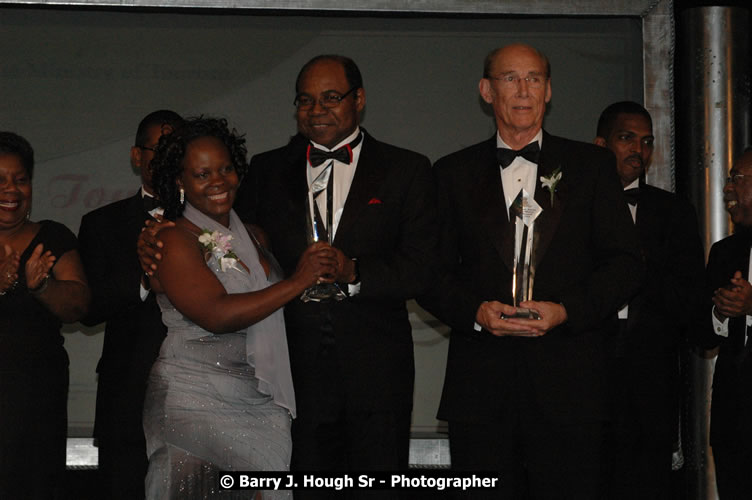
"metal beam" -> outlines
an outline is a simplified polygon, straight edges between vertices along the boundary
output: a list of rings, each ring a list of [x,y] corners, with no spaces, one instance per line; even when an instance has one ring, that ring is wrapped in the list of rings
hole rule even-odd
[[[642,16],[651,11],[662,0],[613,0],[609,1],[597,0],[584,0],[565,2],[557,0],[406,0],[250,0],[50,0],[0,0],[0,3],[13,4],[37,4],[83,6],[124,7],[206,8],[296,10],[344,11],[363,12],[401,12],[485,14],[540,15]]]

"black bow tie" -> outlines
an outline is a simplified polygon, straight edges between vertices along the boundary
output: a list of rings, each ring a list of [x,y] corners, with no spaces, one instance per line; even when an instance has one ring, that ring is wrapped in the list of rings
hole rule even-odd
[[[361,132],[352,142],[333,151],[325,151],[317,148],[310,144],[308,150],[308,160],[312,167],[317,167],[328,160],[336,160],[349,165],[352,161],[353,155],[353,150],[361,141],[363,135]]]
[[[516,157],[520,156],[529,161],[537,164],[539,160],[540,148],[538,142],[536,141],[519,150],[515,150],[504,148],[497,148],[497,159],[502,168],[505,168],[511,164]]]
[[[160,203],[155,197],[143,195],[142,198],[144,209],[147,213],[154,209],[160,207]]]
[[[639,200],[639,188],[632,188],[624,190],[624,195],[627,200],[628,204],[633,205],[631,206],[636,206]]]

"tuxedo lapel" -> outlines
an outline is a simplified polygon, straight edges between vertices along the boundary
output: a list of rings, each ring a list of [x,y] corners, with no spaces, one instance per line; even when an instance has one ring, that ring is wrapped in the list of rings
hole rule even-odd
[[[279,167],[287,169],[282,178],[285,179],[285,184],[289,190],[289,198],[297,210],[300,209],[301,215],[305,214],[307,205],[307,195],[309,187],[307,173],[307,166],[306,151],[310,142],[299,134],[292,138],[285,153],[286,164]]]
[[[263,155],[251,161],[251,166],[257,178],[250,196],[254,196],[252,212],[256,215],[255,220],[268,234],[274,255],[288,274],[293,273],[300,257],[308,245],[310,232],[307,222],[308,206],[308,180],[306,160],[306,149],[309,143],[302,135],[298,134],[291,139],[289,143],[282,148],[267,155]]]
[[[748,268],[749,270],[750,256],[750,246],[752,243],[752,238],[748,237],[740,238],[739,244],[738,257],[738,264],[737,269],[741,270],[743,275],[746,275]],[[747,276],[742,276],[745,278]]]
[[[670,229],[663,226],[666,214],[661,213],[661,207],[658,206],[657,201],[649,187],[640,182],[640,193],[637,206],[635,222],[641,242],[649,241],[649,235],[654,234],[661,234],[661,232]]]
[[[276,225],[280,225],[289,228],[290,234],[300,234],[303,246],[307,244],[308,234],[306,219],[308,211],[308,184],[306,151],[309,141],[298,133],[290,141],[283,151],[279,164],[271,166],[276,170],[275,179],[276,189],[269,193],[264,193],[273,196],[280,196],[280,200],[276,200],[270,206],[285,209],[269,215]]]
[[[483,234],[487,235],[501,256],[501,260],[512,273],[513,269],[514,249],[514,226],[510,221],[507,212],[499,165],[496,156],[496,137],[495,135],[484,144],[477,161],[474,188],[470,194],[472,201],[476,206],[475,213],[479,214],[478,227]]]
[[[557,229],[562,212],[566,202],[566,186],[565,171],[560,159],[566,157],[564,153],[556,142],[555,138],[544,132],[543,141],[537,172],[535,195],[535,201],[542,207],[542,212],[535,221],[534,250],[533,258],[536,265],[542,260]],[[543,185],[541,178],[550,178],[558,168],[562,176],[554,189],[553,204],[552,203],[551,190]]]
[[[639,187],[640,191],[635,219],[635,226],[637,230],[641,249],[644,255],[654,252],[660,254],[662,250],[653,248],[649,248],[651,244],[655,244],[655,239],[650,235],[656,235],[668,229],[660,227],[666,214],[661,214],[660,200],[651,192],[650,187],[640,182]],[[629,312],[627,320],[627,327],[630,331],[642,322],[649,318],[648,314],[644,310],[644,301],[635,300],[631,300],[629,304]]]
[[[127,228],[127,234],[138,234],[144,225],[145,221],[151,218],[147,210],[145,210],[140,188],[137,193],[128,199],[123,216],[124,222]]]
[[[364,131],[364,137],[356,169],[343,209],[342,215],[338,224],[335,236],[335,246],[340,243],[341,239],[346,237],[354,227],[362,212],[374,195],[378,193],[385,179],[385,160],[380,152],[379,147],[375,140]]]
[[[752,242],[749,233],[744,232],[740,234],[737,242],[738,246],[733,259],[736,264],[730,267],[729,278],[739,269],[746,280],[750,262],[750,245]],[[744,360],[746,332],[747,334],[746,315],[729,319],[729,340],[734,344],[736,353],[741,357],[737,358],[740,363],[743,358]]]

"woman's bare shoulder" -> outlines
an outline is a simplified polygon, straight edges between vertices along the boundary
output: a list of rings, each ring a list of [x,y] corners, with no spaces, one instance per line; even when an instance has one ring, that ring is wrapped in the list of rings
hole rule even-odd
[[[200,233],[192,227],[177,221],[175,226],[168,227],[159,232],[159,239],[162,241],[164,250],[169,251],[170,249],[175,250],[199,249],[198,237]]]

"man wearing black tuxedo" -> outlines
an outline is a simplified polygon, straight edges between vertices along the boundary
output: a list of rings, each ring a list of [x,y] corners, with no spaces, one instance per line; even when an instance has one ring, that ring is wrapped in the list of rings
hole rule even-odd
[[[720,346],[713,379],[710,438],[715,463],[718,492],[721,499],[737,499],[748,498],[752,489],[752,476],[748,470],[752,460],[752,342],[750,338],[752,319],[752,278],[750,260],[752,245],[752,148],[747,148],[733,165],[724,189],[724,201],[735,227],[734,234],[714,244],[710,250],[706,272],[708,298],[712,296],[712,307],[709,302],[706,311],[707,322],[701,338],[706,347]]]
[[[552,498],[601,499],[601,446],[606,415],[604,378],[605,340],[616,326],[616,310],[637,290],[643,272],[636,234],[616,176],[613,154],[602,148],[553,136],[541,130],[546,105],[551,97],[550,66],[545,56],[531,46],[516,44],[497,49],[487,56],[479,88],[482,99],[492,107],[499,132],[488,140],[440,159],[435,165],[440,220],[440,255],[443,273],[420,303],[452,328],[445,381],[438,417],[449,422],[452,467],[458,470],[499,470],[501,490],[467,492],[468,498]],[[523,188],[543,210],[534,222],[533,299],[517,305],[536,311],[541,319],[516,319],[512,298],[516,217],[507,210]]]
[[[595,143],[612,151],[617,159],[616,169],[637,229],[649,279],[641,289],[618,313],[620,328],[609,341],[609,372],[612,418],[607,442],[609,499],[671,499],[671,457],[679,426],[679,347],[696,322],[697,312],[702,309],[704,256],[694,206],[676,195],[645,183],[645,173],[650,164],[654,139],[650,114],[639,103],[624,101],[612,104],[603,111],[598,122]]]
[[[173,111],[161,110],[148,114],[138,125],[135,143],[130,152],[131,166],[140,173],[142,186],[134,196],[106,205],[84,215],[79,230],[80,253],[92,291],[92,300],[88,316],[81,322],[90,326],[106,321],[103,351],[97,367],[98,381],[94,435],[99,449],[99,468],[104,498],[133,500],[144,497],[144,481],[148,465],[142,422],[143,402],[148,375],[166,333],[154,294],[149,292],[136,252],[136,242],[145,220],[151,217],[157,205],[151,185],[150,161],[160,137],[174,128],[183,119]]]
[[[435,269],[436,237],[434,189],[427,157],[377,141],[359,126],[359,116],[365,105],[365,91],[357,65],[346,57],[326,55],[313,58],[301,69],[296,82],[296,118],[299,133],[285,147],[253,156],[248,177],[240,188],[236,208],[243,219],[260,225],[268,234],[273,251],[286,273],[291,273],[308,242],[307,222],[309,185],[321,169],[333,162],[334,185],[332,198],[333,242],[340,264],[337,281],[347,297],[340,301],[306,302],[295,300],[284,308],[298,413],[292,427],[293,445],[292,469],[300,470],[403,470],[407,468],[414,373],[413,346],[405,301],[425,291]],[[333,152],[335,159],[316,160]],[[296,492],[296,498],[317,492]],[[379,494],[388,498],[393,493],[384,491]],[[327,205],[321,204],[324,221]]]

